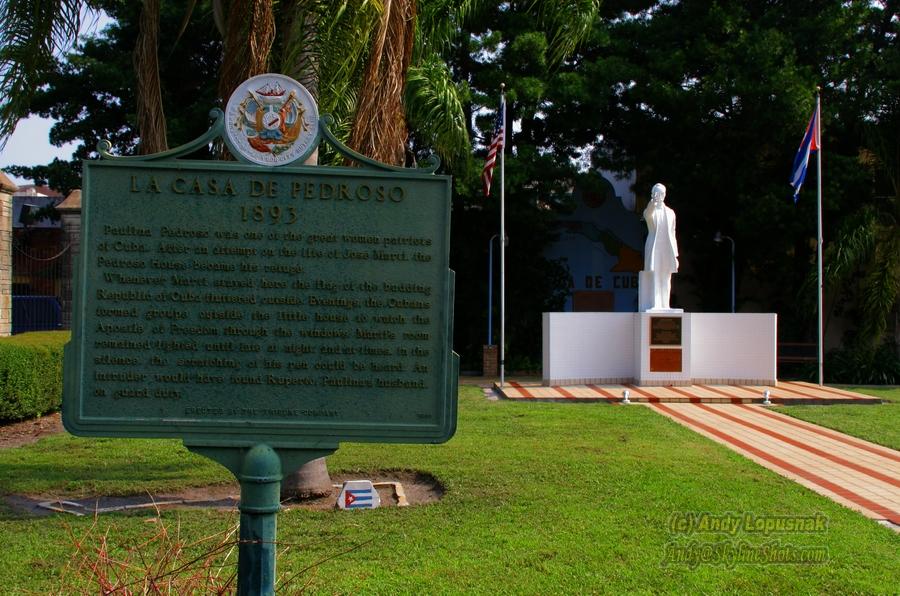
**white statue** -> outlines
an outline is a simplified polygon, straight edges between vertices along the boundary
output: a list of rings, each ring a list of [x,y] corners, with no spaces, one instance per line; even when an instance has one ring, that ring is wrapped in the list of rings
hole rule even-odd
[[[647,224],[649,233],[645,245],[645,261],[642,281],[648,282],[651,287],[640,290],[646,298],[648,310],[670,310],[671,275],[678,271],[679,263],[675,231],[676,219],[674,211],[664,204],[666,189],[664,185],[657,183],[652,188],[650,202],[642,214]]]

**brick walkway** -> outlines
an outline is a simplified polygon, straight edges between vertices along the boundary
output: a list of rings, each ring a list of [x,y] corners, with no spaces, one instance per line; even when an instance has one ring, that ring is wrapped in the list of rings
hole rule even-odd
[[[775,386],[713,385],[694,385],[679,387],[639,387],[629,384],[597,384],[566,386],[543,386],[539,381],[525,382],[508,381],[502,389],[497,384],[494,389],[505,399],[544,401],[603,401],[611,403],[621,402],[627,389],[630,401],[649,403],[727,403],[737,404],[762,403],[765,398],[765,392],[769,391],[770,401],[775,404],[832,404],[836,403],[873,404],[881,403],[880,399],[836,388],[801,382],[781,381]]]
[[[763,406],[738,404],[676,403],[648,403],[648,407],[776,472],[873,519],[886,520],[900,527],[900,452],[855,438],[775,412]]]

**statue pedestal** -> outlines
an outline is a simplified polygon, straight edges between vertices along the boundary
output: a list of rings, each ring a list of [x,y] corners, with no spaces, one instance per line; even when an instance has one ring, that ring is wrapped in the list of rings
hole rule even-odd
[[[635,384],[643,386],[691,385],[691,371],[691,315],[683,313],[680,309],[658,309],[640,313],[634,318],[635,348]]]
[[[567,312],[543,314],[543,381],[545,385],[613,384],[632,383],[643,385],[725,384],[772,385],[776,383],[777,316],[773,313],[694,313],[652,311],[648,312]]]

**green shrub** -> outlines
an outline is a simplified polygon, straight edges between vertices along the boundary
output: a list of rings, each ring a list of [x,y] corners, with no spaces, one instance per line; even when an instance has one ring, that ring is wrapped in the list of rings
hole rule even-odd
[[[69,339],[70,333],[66,331],[52,331],[27,333],[0,339],[0,421],[13,421],[36,417],[60,408],[62,396],[62,376],[63,346]]]
[[[876,348],[851,346],[838,350],[830,351],[825,358],[824,369],[827,381],[847,384],[870,385],[893,385],[900,384],[900,358],[896,344],[892,342],[885,342]]]

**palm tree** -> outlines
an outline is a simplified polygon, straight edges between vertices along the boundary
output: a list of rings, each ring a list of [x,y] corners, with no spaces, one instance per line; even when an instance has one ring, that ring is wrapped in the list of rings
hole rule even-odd
[[[453,36],[459,34],[461,24],[477,4],[476,0],[403,0],[323,2],[319,0],[302,0],[280,5],[279,22],[285,25],[275,44],[271,58],[272,68],[299,80],[317,98],[321,112],[332,114],[335,119],[334,132],[352,148],[367,156],[388,163],[402,165],[409,127],[413,129],[447,162],[468,151],[468,139],[462,107],[460,87],[454,82],[443,56]]]

